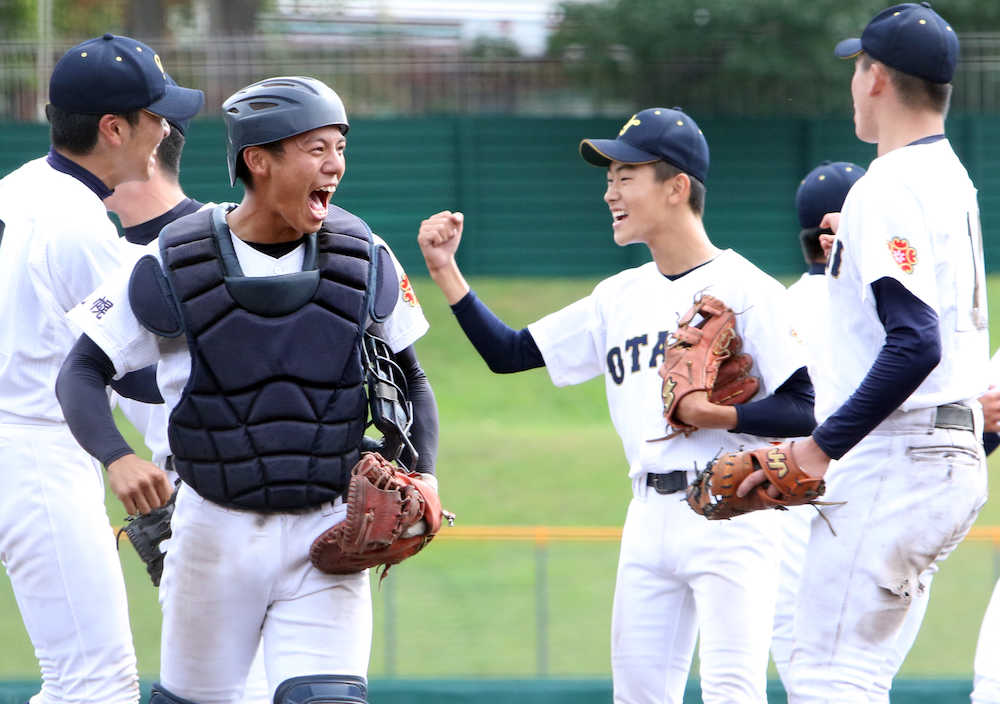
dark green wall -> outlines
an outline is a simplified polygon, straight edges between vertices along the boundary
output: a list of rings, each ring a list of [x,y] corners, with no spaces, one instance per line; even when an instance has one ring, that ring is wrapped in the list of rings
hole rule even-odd
[[[618,119],[453,117],[356,121],[349,134],[348,171],[334,201],[362,216],[389,241],[409,271],[420,274],[424,268],[414,240],[421,219],[442,209],[465,211],[466,227],[460,262],[468,274],[601,275],[646,261],[649,255],[643,246],[617,247],[612,242],[609,212],[602,200],[605,174],[580,159],[576,149],[581,137],[613,137],[620,127]],[[735,248],[774,275],[797,273],[802,267],[793,194],[802,176],[822,159],[855,161],[867,167],[875,149],[856,140],[850,119],[729,118],[699,120],[713,152],[705,222],[716,245]],[[949,135],[979,188],[988,268],[1000,267],[1000,238],[993,235],[994,223],[1000,222],[1000,118],[962,117],[949,121]],[[189,195],[202,200],[238,200],[241,192],[228,186],[222,123],[212,119],[193,124],[182,162],[182,182]],[[19,123],[0,125],[0,173],[5,173],[48,148],[45,126]],[[58,194],[53,194],[53,206],[58,208]]]

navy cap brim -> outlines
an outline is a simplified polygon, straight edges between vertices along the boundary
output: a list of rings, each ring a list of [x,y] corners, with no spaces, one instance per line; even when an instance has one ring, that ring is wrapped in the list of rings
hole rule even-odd
[[[848,59],[853,58],[860,54],[863,50],[860,38],[849,38],[839,42],[836,46],[834,52],[836,56],[842,59]]]
[[[198,114],[204,104],[204,93],[200,90],[167,85],[164,95],[160,99],[145,107],[149,111],[161,116],[173,123],[184,122]]]
[[[629,164],[643,164],[661,161],[660,157],[636,148],[620,140],[604,139],[585,139],[580,142],[579,150],[582,156],[587,162],[596,166],[607,167],[612,161],[616,161]]]

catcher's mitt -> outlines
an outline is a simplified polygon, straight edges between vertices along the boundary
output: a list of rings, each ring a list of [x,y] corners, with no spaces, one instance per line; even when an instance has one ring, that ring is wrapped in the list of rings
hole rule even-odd
[[[123,532],[126,534],[135,550],[144,563],[154,586],[159,586],[162,573],[164,557],[166,553],[160,550],[159,545],[171,536],[170,522],[177,494],[176,488],[167,503],[145,514],[127,517],[125,525],[117,531],[116,543]]]
[[[347,493],[347,514],[345,519],[316,538],[311,547],[310,559],[319,570],[333,574],[355,573],[377,565],[384,565],[383,579],[388,568],[417,553],[439,532],[443,518],[453,523],[454,515],[442,509],[436,489],[418,474],[401,471],[377,453],[364,453],[353,469]]]
[[[735,330],[735,312],[721,300],[709,295],[701,295],[679,321],[677,329],[665,353],[664,360],[659,369],[662,382],[663,415],[673,432],[668,434],[668,438],[680,433],[689,434],[698,429],[679,420],[676,414],[679,401],[693,391],[707,391],[709,402],[721,405],[735,405],[748,401],[759,390],[759,380],[749,374],[753,361],[750,355],[741,352],[743,342]]]
[[[687,502],[693,510],[711,520],[726,519],[752,511],[771,508],[784,509],[790,506],[821,503],[816,500],[825,493],[824,479],[811,477],[804,472],[794,459],[791,450],[791,442],[777,446],[763,447],[752,450],[723,454],[709,462],[687,489]],[[747,476],[757,470],[763,470],[768,480],[742,498],[736,496],[737,489]],[[768,486],[774,486],[781,492],[777,499],[767,493]]]

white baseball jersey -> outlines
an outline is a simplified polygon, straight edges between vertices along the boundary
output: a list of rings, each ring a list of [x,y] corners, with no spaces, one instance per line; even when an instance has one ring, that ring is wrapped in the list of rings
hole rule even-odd
[[[140,695],[135,655],[129,625],[125,586],[105,505],[103,475],[98,463],[79,447],[67,427],[53,390],[61,364],[80,334],[65,317],[104,277],[119,268],[123,246],[97,194],[80,180],[51,167],[45,158],[30,161],[0,181],[0,482],[0,553],[40,666],[44,701],[98,701],[110,704],[137,704]]]
[[[732,250],[725,250],[710,262],[673,281],[663,276],[652,262],[617,274],[599,283],[591,295],[528,326],[542,354],[553,383],[558,386],[581,383],[603,373],[611,418],[620,436],[633,479],[643,479],[647,471],[662,472],[681,468],[690,469],[695,459],[700,467],[720,451],[760,445],[760,438],[705,428],[686,437],[680,435],[665,442],[646,442],[666,434],[658,366],[662,363],[668,335],[676,329],[678,317],[690,308],[700,291],[715,296],[737,311],[736,326],[747,352],[754,360],[751,373],[762,380],[757,399],[771,394],[795,371],[806,364],[804,350],[792,328],[786,308],[785,288]]]
[[[905,411],[976,398],[986,389],[988,342],[985,278],[976,190],[947,140],[943,140],[896,149],[873,161],[866,174],[853,186],[846,199],[827,270],[830,296],[829,339],[836,342],[828,346],[825,367],[838,373],[824,375],[817,387],[817,417],[825,417],[846,401],[870,369],[885,340],[885,331],[877,315],[870,284],[884,277],[894,278],[937,314],[941,327],[942,361],[900,407]]]
[[[184,336],[172,339],[158,337],[142,326],[128,304],[128,284],[132,270],[132,263],[115,273],[68,315],[112,359],[117,377],[157,363],[157,383],[164,399],[163,410],[156,412],[166,418],[179,401],[190,372],[190,356]],[[392,255],[401,290],[395,309],[383,325],[386,341],[394,352],[406,349],[430,328],[400,262]],[[301,271],[304,253],[302,245],[278,259],[262,253],[233,235],[232,241],[243,272],[247,276],[270,276]],[[162,459],[170,454],[165,433],[153,432],[145,436],[155,459]],[[145,253],[160,257],[158,239],[145,246]],[[92,311],[95,307],[104,311],[99,317]],[[386,244],[376,236],[376,242]]]
[[[63,422],[63,414],[53,392],[60,365],[80,334],[65,317],[65,313],[74,307],[104,279],[120,267],[124,247],[99,198],[78,179],[52,168],[43,157],[27,163],[0,181],[0,221],[4,222],[0,254],[0,373],[0,422],[29,423]],[[58,194],[58,207],[53,207],[53,194]]]
[[[589,296],[528,326],[556,386],[580,383],[603,373],[611,418],[622,440],[634,492],[623,531],[612,619],[612,663],[615,701],[624,704],[681,702],[696,639],[700,636],[700,675],[705,702],[765,702],[767,655],[776,586],[777,562],[775,512],[756,512],[731,521],[708,521],[693,512],[683,500],[685,493],[659,494],[645,486],[647,474],[686,470],[689,478],[719,451],[763,445],[763,438],[705,429],[659,442],[646,442],[666,434],[658,371],[670,334],[701,291],[718,297],[738,312],[737,329],[754,361],[752,373],[761,378],[760,396],[769,395],[805,363],[802,347],[791,329],[783,287],[730,249],[674,281],[663,276],[653,262],[602,281]],[[736,623],[726,614],[741,613]]]

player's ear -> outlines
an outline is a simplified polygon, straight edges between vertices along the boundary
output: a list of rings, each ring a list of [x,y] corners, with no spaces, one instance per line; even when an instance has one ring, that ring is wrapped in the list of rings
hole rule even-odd
[[[271,154],[266,150],[260,147],[255,146],[245,147],[242,153],[242,157],[255,182],[260,178],[269,174],[271,158]]]
[[[98,134],[102,137],[110,144],[114,146],[120,146],[124,141],[128,132],[129,127],[126,120],[122,115],[112,114],[103,114],[99,120],[98,125]]]
[[[668,196],[671,203],[676,204],[687,203],[690,195],[691,184],[690,177],[685,172],[681,172],[666,181],[669,187]]]

